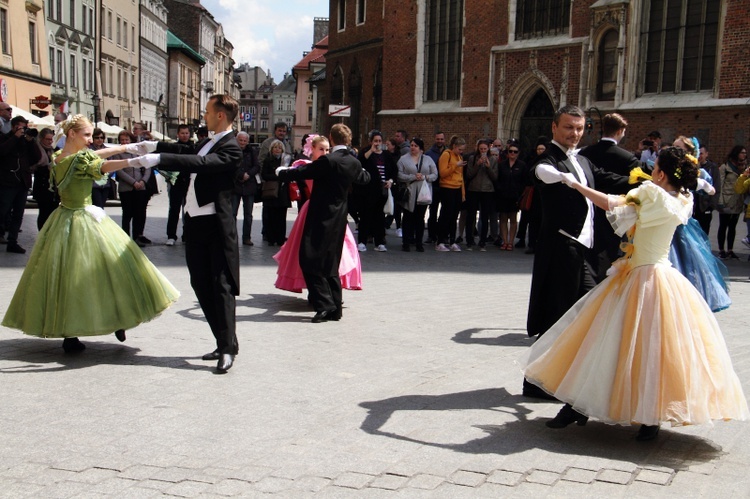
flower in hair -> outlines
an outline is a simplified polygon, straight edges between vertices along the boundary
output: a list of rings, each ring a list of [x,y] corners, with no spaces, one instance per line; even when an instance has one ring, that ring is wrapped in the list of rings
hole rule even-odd
[[[309,159],[312,155],[312,143],[314,139],[319,136],[316,134],[310,134],[306,139],[305,146],[304,144],[303,150],[303,154]]]
[[[688,161],[694,165],[698,165],[698,159],[694,156],[690,154],[686,154],[685,157]]]

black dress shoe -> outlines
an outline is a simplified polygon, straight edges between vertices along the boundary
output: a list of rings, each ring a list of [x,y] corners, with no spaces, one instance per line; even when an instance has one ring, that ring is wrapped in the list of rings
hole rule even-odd
[[[537,386],[530,383],[524,378],[523,384],[522,395],[525,397],[536,398],[546,400],[558,400]]]
[[[419,252],[424,252],[425,250],[425,249],[423,245],[419,245],[416,247],[416,251]]]
[[[579,426],[583,426],[588,422],[588,417],[573,409],[571,405],[565,404],[563,407],[555,417],[545,423],[547,427],[557,429],[564,428],[574,422]]]
[[[8,243],[7,250],[7,252],[15,253],[19,254],[23,254],[27,251],[26,250],[16,243]]]
[[[340,311],[331,311],[333,312],[325,311],[317,312],[313,318],[311,323],[320,323],[329,321],[336,321],[340,320],[342,315]]]
[[[216,360],[220,359],[221,355],[218,350],[213,351],[202,356],[202,360],[209,361]]]
[[[120,329],[114,332],[115,335],[118,340],[118,341],[122,342],[126,341],[126,333],[124,329]]]
[[[655,439],[659,433],[660,427],[659,425],[641,425],[635,440],[640,441],[647,441]]]
[[[233,354],[221,354],[217,366],[217,372],[221,373],[225,373],[233,366],[234,356]]]
[[[86,347],[76,336],[71,338],[64,338],[62,347],[66,353],[75,353],[80,352],[86,349]]]

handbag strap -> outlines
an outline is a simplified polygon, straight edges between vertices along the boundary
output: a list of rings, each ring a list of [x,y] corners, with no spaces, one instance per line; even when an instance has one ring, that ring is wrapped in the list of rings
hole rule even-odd
[[[420,158],[417,167],[417,172],[420,173],[421,173],[421,169],[424,155],[423,154],[419,156],[421,157]]]

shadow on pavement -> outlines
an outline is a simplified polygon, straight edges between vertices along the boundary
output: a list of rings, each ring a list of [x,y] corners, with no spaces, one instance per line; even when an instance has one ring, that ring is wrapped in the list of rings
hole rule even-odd
[[[24,364],[0,368],[0,373],[6,374],[21,373],[45,373],[87,368],[102,365],[147,365],[156,367],[194,370],[212,369],[215,364],[195,365],[188,362],[193,359],[200,360],[200,356],[194,357],[145,356],[139,355],[140,349],[115,342],[98,341],[93,337],[82,337],[81,340],[87,347],[85,351],[73,354],[63,352],[61,339],[22,338],[0,341],[0,360],[20,362]]]
[[[452,341],[461,344],[473,344],[493,346],[530,346],[533,342],[526,333],[526,329],[516,328],[471,328],[458,332],[453,336]],[[496,332],[494,331],[503,333],[495,336],[480,336],[487,332]]]
[[[437,395],[406,395],[376,401],[362,402],[360,406],[369,412],[360,427],[365,433],[471,454],[487,454],[512,455],[536,448],[559,454],[568,454],[631,462],[639,466],[662,466],[677,470],[686,469],[690,466],[715,460],[724,454],[721,448],[703,438],[664,428],[656,440],[649,442],[637,442],[634,437],[637,431],[637,425],[630,428],[590,421],[585,427],[570,426],[559,430],[549,429],[544,425],[545,419],[528,419],[531,410],[524,406],[530,400],[518,395],[511,395],[503,387]],[[473,426],[484,431],[485,436],[460,443],[439,442],[382,430],[391,417],[398,411],[449,411],[482,409],[501,412],[517,419],[503,424]]]

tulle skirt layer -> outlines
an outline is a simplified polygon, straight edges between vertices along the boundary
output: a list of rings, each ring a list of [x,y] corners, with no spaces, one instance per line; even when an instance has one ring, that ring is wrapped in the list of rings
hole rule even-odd
[[[690,281],[702,295],[712,311],[717,312],[728,308],[731,304],[726,281],[728,274],[726,266],[712,254],[709,240],[699,223],[691,217],[687,224],[678,226],[673,237],[669,257],[672,265]]]
[[[275,287],[283,290],[300,293],[306,286],[299,262],[299,253],[304,225],[309,205],[306,202],[300,210],[297,218],[294,223],[286,242],[273,257],[278,262],[277,276]],[[343,289],[356,290],[362,290],[362,282],[361,263],[355,238],[347,225],[339,268],[339,274]]]
[[[53,212],[40,233],[2,323],[30,335],[45,337],[67,337],[109,334],[119,329],[130,329],[155,317],[177,300],[179,293],[121,228],[102,212],[99,221],[84,209],[71,210],[61,206]]]
[[[666,421],[675,425],[700,424],[719,419],[747,419],[749,414],[747,403],[727,350],[722,333],[711,311],[696,289],[675,269],[667,265],[645,265],[630,269],[621,261],[615,273],[586,295],[532,346],[525,369],[527,379],[584,414],[608,423],[628,425],[634,423],[653,425]]]

